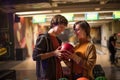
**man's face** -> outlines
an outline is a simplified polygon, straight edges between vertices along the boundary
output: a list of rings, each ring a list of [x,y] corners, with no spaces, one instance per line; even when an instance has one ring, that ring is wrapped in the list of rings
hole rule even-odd
[[[57,26],[53,27],[54,31],[57,35],[64,31],[66,26],[62,24],[58,24],[60,25],[55,25]]]

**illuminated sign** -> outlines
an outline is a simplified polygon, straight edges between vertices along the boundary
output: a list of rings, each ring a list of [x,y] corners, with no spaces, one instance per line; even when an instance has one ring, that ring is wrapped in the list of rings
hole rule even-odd
[[[46,15],[35,15],[34,17],[33,15],[32,22],[35,23],[42,23],[46,22]]]
[[[85,19],[88,20],[98,20],[99,18],[99,16],[97,12],[87,12],[89,13],[85,13]]]
[[[120,11],[114,11],[113,14],[113,18],[116,19],[120,19]]]
[[[73,21],[74,19],[74,14],[70,13],[63,13],[65,14],[60,14],[62,15],[69,21]]]

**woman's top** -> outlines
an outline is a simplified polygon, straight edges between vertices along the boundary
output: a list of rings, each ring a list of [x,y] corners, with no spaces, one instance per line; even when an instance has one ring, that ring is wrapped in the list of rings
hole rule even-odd
[[[78,57],[79,55],[80,61],[79,63],[75,63],[74,61],[73,65],[73,72],[72,70],[73,74],[83,74],[81,75],[90,79],[90,80],[93,79],[92,71],[96,62],[96,51],[95,47],[92,43],[88,42],[89,43],[86,43],[82,45],[78,45],[75,47],[75,51],[74,55],[75,53]]]

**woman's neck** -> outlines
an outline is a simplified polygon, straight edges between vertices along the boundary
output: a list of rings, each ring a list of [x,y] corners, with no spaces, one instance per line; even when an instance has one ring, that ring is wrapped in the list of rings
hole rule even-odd
[[[85,40],[79,40],[80,45],[83,44],[90,42],[86,39],[87,40],[83,39]]]

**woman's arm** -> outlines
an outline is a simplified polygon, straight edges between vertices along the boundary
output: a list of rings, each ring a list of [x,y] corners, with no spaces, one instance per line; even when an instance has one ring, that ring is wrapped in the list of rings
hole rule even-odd
[[[72,54],[71,59],[73,59],[73,61],[74,61],[78,64],[82,65],[82,67],[86,69],[90,69],[93,68],[94,65],[96,61],[96,50],[94,45],[92,44],[90,44],[90,47],[89,45],[86,51],[85,56],[79,55],[77,54],[81,54],[79,52],[75,54]]]
[[[82,60],[81,61],[82,64],[84,69],[89,70],[91,70],[94,66],[96,62],[96,49],[94,45],[92,44],[90,44],[87,49],[85,54],[85,58]]]

